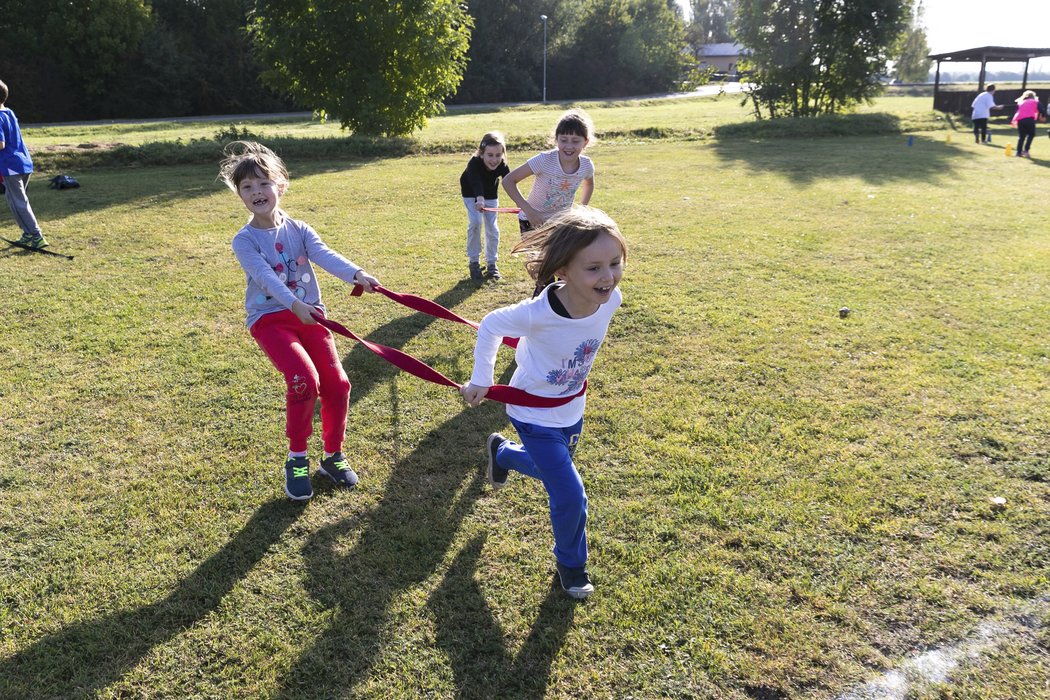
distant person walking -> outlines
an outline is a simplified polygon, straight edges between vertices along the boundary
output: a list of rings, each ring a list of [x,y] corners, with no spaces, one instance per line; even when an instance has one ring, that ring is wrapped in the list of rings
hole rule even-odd
[[[988,121],[992,109],[1002,109],[1002,105],[995,104],[994,94],[997,87],[993,83],[986,87],[985,91],[979,94],[972,102],[972,120],[975,142],[979,143],[991,141],[988,132]]]
[[[1018,139],[1016,151],[1016,157],[1030,157],[1029,151],[1036,132],[1036,119],[1045,120],[1045,112],[1038,100],[1037,95],[1033,90],[1027,90],[1017,99],[1018,107],[1012,121],[1018,128]]]
[[[49,245],[42,232],[28,199],[27,188],[33,169],[33,162],[22,137],[17,117],[14,112],[5,106],[9,93],[7,85],[0,80],[0,171],[5,189],[4,195],[16,222],[23,232],[18,244],[29,248],[42,249]]]

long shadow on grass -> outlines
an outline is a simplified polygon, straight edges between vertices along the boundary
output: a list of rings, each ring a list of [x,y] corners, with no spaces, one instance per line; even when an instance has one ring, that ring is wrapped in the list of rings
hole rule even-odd
[[[181,582],[171,594],[156,603],[91,621],[76,623],[38,641],[26,649],[0,662],[0,697],[20,699],[89,697],[120,678],[156,646],[161,645],[196,623],[216,608],[233,587],[250,572],[302,512],[302,507],[283,500],[264,503],[237,535]]]
[[[576,604],[552,584],[526,640],[516,655],[509,654],[504,645],[504,634],[475,580],[474,572],[477,568],[485,537],[480,535],[466,545],[457,556],[440,587],[432,596],[429,605],[434,614],[437,627],[437,642],[452,663],[458,698],[545,698],[552,662],[563,645],[568,631],[572,624]]]
[[[366,678],[378,655],[390,655],[390,663],[398,665],[397,654],[406,647],[398,642],[396,611],[390,611],[400,595],[429,578],[445,557],[457,530],[482,490],[481,463],[485,436],[493,426],[504,422],[499,404],[487,403],[478,408],[462,412],[429,432],[412,452],[394,466],[381,503],[361,520],[348,518],[315,532],[303,547],[308,573],[307,587],[314,600],[334,612],[325,630],[285,675],[283,686],[274,696],[281,698],[341,697]],[[391,689],[394,696],[408,693]],[[411,678],[402,680],[411,689]]]
[[[162,165],[151,165],[149,171],[133,171],[138,175],[129,175],[126,169],[118,170],[108,169],[75,174],[82,186],[75,190],[49,191],[43,181],[33,180],[31,190],[34,209],[46,234],[49,224],[56,224],[66,218],[87,212],[102,211],[126,203],[144,209],[177,205],[184,202],[225,192],[229,194],[228,205],[230,213],[242,206],[232,193],[213,178],[218,169],[219,157],[214,158],[215,167],[204,177],[200,176],[201,163],[168,163],[166,167]],[[351,171],[382,158],[378,156],[349,160],[333,155],[330,160],[295,162],[290,163],[292,179],[315,175]],[[8,238],[17,228],[5,207],[0,207],[0,232],[5,231]],[[88,229],[74,240],[79,243],[101,233]],[[236,227],[230,231],[230,237],[236,232]]]
[[[931,181],[949,177],[956,158],[972,156],[961,147],[925,137],[912,137],[912,146],[908,146],[908,135],[889,136],[793,138],[756,137],[752,140],[740,138],[716,139],[712,146],[722,161],[743,163],[760,172],[771,172],[788,177],[794,182],[805,185],[821,180],[848,178],[858,178],[869,183],[881,185],[914,181]],[[741,197],[746,198],[749,192],[741,191]]]

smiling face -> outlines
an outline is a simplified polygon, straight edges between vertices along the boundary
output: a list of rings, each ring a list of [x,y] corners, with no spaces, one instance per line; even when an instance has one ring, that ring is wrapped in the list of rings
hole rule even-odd
[[[257,171],[253,175],[243,178],[237,185],[238,194],[248,210],[253,214],[251,225],[260,228],[273,228],[276,224],[277,212],[281,197],[285,190],[287,184],[278,182]]]
[[[568,312],[575,318],[582,318],[590,315],[597,311],[598,307],[608,301],[622,277],[624,252],[619,241],[614,236],[603,232],[592,243],[578,251],[567,265],[557,271],[556,275],[565,282],[556,292]]]
[[[563,164],[567,162],[578,162],[580,156],[589,141],[586,137],[574,134],[559,134],[556,138],[556,147],[559,154],[559,158]]]
[[[500,145],[490,145],[485,147],[481,154],[482,161],[488,170],[493,171],[498,167],[503,160],[504,156],[504,148]]]

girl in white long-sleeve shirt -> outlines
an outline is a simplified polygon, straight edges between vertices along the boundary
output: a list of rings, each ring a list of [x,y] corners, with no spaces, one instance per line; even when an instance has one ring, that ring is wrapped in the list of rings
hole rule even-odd
[[[472,379],[459,390],[469,406],[478,406],[492,386],[496,354],[503,336],[520,338],[515,355],[517,367],[509,384],[532,394],[549,397],[580,395],[558,408],[535,408],[507,405],[507,413],[520,438],[520,445],[494,432],[488,439],[488,478],[494,489],[504,486],[511,470],[539,479],[549,494],[557,569],[562,588],[574,598],[585,598],[594,591],[587,569],[587,496],[572,457],[582,431],[585,397],[581,392],[612,316],[621,303],[619,284],[627,254],[627,243],[615,223],[601,211],[587,207],[577,207],[550,220],[513,250],[528,254],[527,270],[534,279],[559,278],[534,298],[489,313],[480,323]]]

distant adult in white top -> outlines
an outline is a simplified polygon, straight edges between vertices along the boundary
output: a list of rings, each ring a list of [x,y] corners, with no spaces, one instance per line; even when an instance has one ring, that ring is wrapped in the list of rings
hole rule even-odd
[[[988,132],[988,120],[993,109],[1001,109],[1002,105],[995,104],[994,94],[996,87],[993,83],[986,87],[985,91],[979,94],[972,103],[972,121],[975,140],[978,143],[991,141]]]

